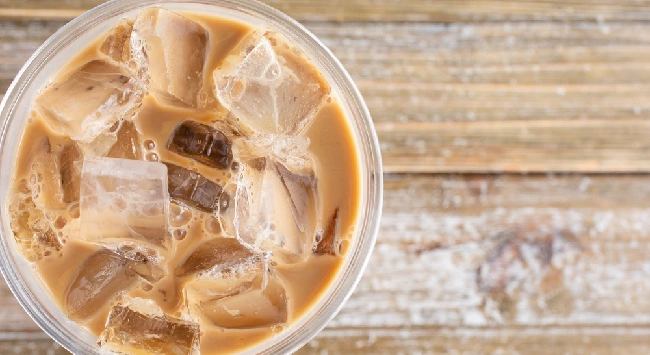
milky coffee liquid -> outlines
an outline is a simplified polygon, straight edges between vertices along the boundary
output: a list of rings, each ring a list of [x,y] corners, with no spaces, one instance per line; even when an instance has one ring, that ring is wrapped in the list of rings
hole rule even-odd
[[[202,15],[147,9],[136,18],[126,20],[83,50],[55,75],[37,99],[26,124],[15,167],[11,198],[7,201],[18,248],[30,262],[63,312],[97,336],[102,348],[129,353],[212,354],[242,351],[280,334],[318,302],[339,271],[359,212],[360,176],[357,149],[349,123],[335,95],[303,54],[275,35],[233,20]],[[118,164],[103,157],[141,161],[167,168],[170,199],[163,208],[151,211],[165,217],[164,230],[127,208],[135,195],[120,195],[122,180],[110,181],[115,198],[107,208],[87,209],[94,196],[87,186],[89,159],[98,158],[97,164]],[[296,137],[308,147],[270,154],[268,144],[250,148],[266,137],[279,147]],[[127,227],[106,234],[100,227],[88,226],[88,221],[113,220]],[[277,124],[251,119],[268,100]],[[249,70],[240,63],[252,59],[263,61],[258,88],[258,69]],[[267,221],[267,229],[251,225],[251,221]],[[276,189],[269,202],[263,189]],[[273,207],[273,200],[290,208]],[[294,165],[291,154],[301,156]],[[247,179],[262,176],[259,183]],[[164,187],[152,182],[152,190]],[[265,82],[272,88],[266,96]]]

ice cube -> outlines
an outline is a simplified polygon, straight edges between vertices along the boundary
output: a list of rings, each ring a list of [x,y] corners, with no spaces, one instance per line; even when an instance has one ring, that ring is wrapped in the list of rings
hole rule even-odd
[[[176,269],[175,274],[180,277],[200,272],[217,267],[221,268],[225,268],[247,263],[251,263],[254,257],[253,253],[236,239],[232,238],[217,237],[209,240],[198,245]]]
[[[141,92],[135,80],[131,80],[130,75],[126,70],[115,65],[99,60],[95,60],[84,65],[65,79],[46,88],[35,100],[37,106],[53,128],[66,133],[74,140],[85,142],[90,142],[101,133],[121,118],[130,116],[141,102]]]
[[[339,209],[336,208],[327,226],[323,232],[318,236],[315,250],[315,254],[322,255],[328,254],[330,255],[334,255],[338,254],[338,246],[337,244],[340,231]]]
[[[90,318],[101,308],[127,290],[139,280],[138,275],[135,270],[136,262],[111,251],[104,249],[93,254],[86,259],[70,282],[65,293],[64,304],[67,315],[74,320],[85,320]]]
[[[91,142],[78,142],[79,147],[84,155],[88,155],[93,156],[102,157],[106,156],[117,140],[117,132],[120,128],[121,124],[121,121],[117,121],[100,134]]]
[[[219,327],[230,329],[243,329],[267,327],[284,324],[288,318],[286,292],[282,283],[275,275],[257,275],[251,280],[238,278],[234,284],[231,280],[210,280],[206,279],[193,281],[186,288],[186,295],[191,315],[204,319]]]
[[[301,174],[292,172],[280,163],[266,158],[264,170],[260,171],[252,167],[245,165],[239,177],[240,182],[236,193],[234,223],[238,238],[244,242],[262,251],[271,251],[274,258],[283,262],[291,263],[303,260],[310,254],[315,240],[315,235],[318,223],[318,206],[315,177],[313,173]]]
[[[88,155],[98,157],[106,157],[137,160],[142,159],[142,149],[138,133],[134,123],[132,121],[122,120],[115,123],[105,131],[100,134],[91,143],[80,143],[79,145],[84,155]]]
[[[167,167],[161,163],[109,158],[86,157],[84,160],[81,181],[80,208],[81,227],[80,238],[94,242],[112,244],[128,241],[143,241],[157,246],[168,247],[167,228],[167,208],[168,204],[167,181]]]
[[[34,201],[39,208],[46,210],[60,210],[65,208],[63,201],[63,191],[62,187],[58,156],[51,150],[51,146],[48,138],[44,138],[38,145],[34,153],[35,155],[32,162],[30,180],[30,187]]]
[[[198,173],[175,165],[170,163],[166,163],[169,173],[168,188],[171,199],[179,203],[210,213],[217,211],[223,211],[227,210],[230,203],[230,197],[219,184],[207,179]]]
[[[81,173],[83,161],[83,156],[78,146],[74,141],[64,147],[60,155],[60,162],[61,180],[64,196],[64,202],[69,203],[78,202],[79,200],[81,181]]]
[[[112,308],[109,314],[105,329],[98,340],[102,349],[118,353],[168,355],[184,355],[197,354],[200,331],[198,324],[162,315],[141,313],[127,306],[118,305]]]
[[[62,247],[61,243],[42,210],[37,207],[32,198],[32,192],[29,187],[28,182],[24,180],[19,180],[13,190],[10,198],[9,209],[11,220],[10,225],[21,253],[28,261],[36,261],[51,253],[60,251]]]
[[[230,140],[221,132],[209,126],[191,121],[184,121],[175,129],[170,138],[168,144],[168,149],[178,154],[188,157],[211,167],[221,169],[226,169],[230,168],[233,158]]]
[[[131,56],[130,40],[133,27],[133,22],[127,19],[122,19],[115,28],[110,31],[100,48],[100,51],[116,62],[127,63]]]
[[[208,39],[208,33],[202,26],[172,11],[160,8],[151,8],[140,13],[135,22],[131,39],[132,53],[138,67],[147,73],[150,91],[166,97],[173,97],[190,106],[198,107],[199,93],[203,86],[203,75]]]
[[[256,131],[265,133],[298,134],[307,128],[330,91],[330,87],[326,80],[304,55],[276,33],[267,32],[263,37],[256,32],[243,41],[213,74],[216,87],[216,94],[219,101],[244,123]]]
[[[108,157],[134,160],[138,160],[142,159],[142,148],[138,133],[134,123],[131,121],[123,121],[116,135],[117,139],[107,154]]]
[[[240,159],[253,159],[261,157],[266,157],[279,162],[294,171],[308,171],[313,169],[313,160],[309,153],[310,138],[302,136],[295,136],[268,134],[256,134],[248,137],[237,139],[235,143],[239,152]]]

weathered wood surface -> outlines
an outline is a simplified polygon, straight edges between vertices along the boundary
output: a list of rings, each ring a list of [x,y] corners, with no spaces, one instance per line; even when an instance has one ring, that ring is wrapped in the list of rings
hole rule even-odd
[[[319,336],[302,349],[301,354],[495,353],[650,354],[650,297],[650,137],[650,1],[560,0],[424,1],[337,1],[273,0],[268,2],[300,20],[330,47],[354,78],[367,101],[380,138],[386,172],[385,209],[377,245],[365,275],[344,309]],[[72,17],[102,1],[98,0],[0,0],[0,93],[5,91],[16,72],[38,45]],[[36,327],[4,285],[0,286],[0,354],[66,354]],[[557,170],[576,174],[552,174]],[[520,171],[537,173],[519,176]]]
[[[604,20],[647,20],[650,13],[650,0],[567,0],[441,0],[437,1],[421,0],[358,0],[354,1],[336,0],[264,0],[264,2],[300,20],[339,21],[373,21],[377,22],[396,21],[472,22],[481,21],[547,21],[551,20],[564,21]],[[101,0],[62,0],[58,1],[44,0],[0,0],[0,17],[11,18],[72,18],[91,8],[105,2]]]

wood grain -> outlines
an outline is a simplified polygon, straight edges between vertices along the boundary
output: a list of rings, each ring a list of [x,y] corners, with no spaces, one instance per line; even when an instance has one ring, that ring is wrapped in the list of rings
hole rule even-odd
[[[464,0],[460,1],[450,0],[433,1],[419,0],[406,0],[402,1],[380,0],[335,1],[331,0],[265,0],[264,2],[299,20],[340,21],[419,21],[453,22],[466,21],[546,21],[647,20],[650,13],[650,2],[646,0],[621,0],[617,1],[595,0]],[[23,17],[34,18],[72,18],[105,1],[99,0],[64,0],[55,2],[47,0],[26,0],[22,1],[0,0],[0,17],[9,18]]]
[[[556,171],[579,172],[648,172],[650,167],[650,121],[631,120],[609,121],[588,120],[578,121],[512,121],[494,122],[388,123],[376,124],[386,172],[539,172]]]
[[[60,355],[71,354],[43,333],[0,333],[0,353],[3,354],[39,355]]]
[[[649,333],[646,328],[589,328],[557,329],[503,328],[491,331],[471,328],[463,329],[436,328],[394,329],[380,328],[362,329],[355,328],[334,330],[327,328],[314,340],[301,349],[297,354],[423,354],[579,354],[608,355],[614,353],[636,354],[643,355],[650,351],[650,346],[647,341]]]

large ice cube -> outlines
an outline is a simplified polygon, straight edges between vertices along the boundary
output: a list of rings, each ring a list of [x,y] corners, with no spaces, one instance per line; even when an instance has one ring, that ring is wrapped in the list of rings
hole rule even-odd
[[[126,19],[122,19],[115,28],[111,30],[102,44],[100,51],[105,54],[114,61],[127,64],[130,59],[131,55],[130,39],[133,27],[133,21]]]
[[[92,254],[79,268],[76,275],[71,280],[65,294],[64,303],[66,312],[70,318],[77,320],[84,320],[90,318],[101,308],[133,285],[139,280],[138,275],[135,270],[136,262],[111,251],[105,249]]]
[[[318,206],[316,186],[316,180],[313,172],[307,173],[296,173],[289,170],[281,163],[266,158],[263,171],[245,164],[239,176],[239,185],[236,193],[234,223],[238,237],[246,243],[262,251],[271,251],[274,259],[290,263],[303,260],[310,254],[315,241],[315,235],[318,223]]]
[[[84,65],[65,79],[46,88],[35,100],[36,105],[54,129],[67,133],[73,139],[84,142],[89,142],[121,118],[130,116],[141,102],[141,92],[135,80],[131,80],[130,75],[126,70],[120,67],[103,61],[95,60]]]
[[[134,310],[129,306],[118,305],[112,308],[109,314],[104,332],[100,335],[99,342],[102,349],[119,353],[161,355],[189,355],[198,353],[198,345],[200,334],[200,329],[198,324],[166,316],[160,312],[149,314]]]
[[[176,276],[185,276],[217,267],[221,269],[254,262],[254,254],[236,239],[232,238],[217,237],[209,240],[198,245],[180,264],[175,271]]]
[[[83,161],[83,154],[76,143],[72,142],[64,147],[60,155],[60,162],[61,180],[64,196],[64,201],[67,203],[79,202],[79,198],[81,181],[81,172]]]
[[[168,149],[176,153],[193,159],[211,167],[222,169],[230,168],[233,158],[232,150],[230,141],[226,135],[212,127],[192,121],[185,121],[178,126],[174,131],[171,136],[168,143]]]
[[[270,274],[266,275],[255,275],[252,279],[243,277],[223,280],[213,279],[202,279],[194,281],[186,286],[186,296],[190,314],[196,317],[204,319],[219,327],[230,329],[242,329],[268,327],[286,323],[288,317],[286,292],[282,283],[276,276]]]
[[[186,104],[194,107],[198,107],[199,93],[203,86],[203,75],[208,39],[208,32],[198,24],[172,11],[160,8],[150,8],[140,13],[136,18],[131,39],[132,53],[137,64],[141,71],[145,71],[148,78],[149,88],[154,93],[168,97],[176,98]]]
[[[234,114],[239,120],[258,132],[288,134],[298,134],[307,128],[330,91],[330,87],[326,80],[302,53],[277,34],[268,32],[262,36],[257,33],[250,35],[224,62],[213,74],[216,87],[216,94],[220,102]]]
[[[167,167],[160,163],[108,158],[86,157],[83,164],[81,183],[80,216],[81,222],[80,238],[99,243],[119,244],[125,241],[143,241],[159,246],[167,247],[170,239],[166,238],[167,230],[167,208],[168,204],[167,179]]]
[[[41,209],[37,207],[32,198],[32,192],[29,187],[28,182],[24,180],[19,180],[14,187],[9,202],[9,211],[11,219],[10,225],[19,249],[23,256],[30,261],[36,261],[51,253],[60,251],[62,247],[61,243]]]
[[[168,187],[170,197],[176,202],[181,203],[208,213],[218,211],[222,212],[228,209],[230,202],[230,197],[219,184],[207,179],[198,173],[170,163],[166,163],[169,172]]]

